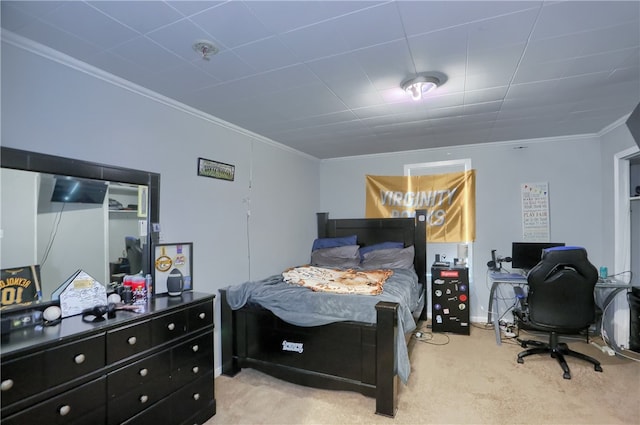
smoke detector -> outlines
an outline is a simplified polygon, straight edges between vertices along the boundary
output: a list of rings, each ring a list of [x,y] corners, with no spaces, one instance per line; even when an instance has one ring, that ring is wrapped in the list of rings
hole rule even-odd
[[[208,61],[210,60],[210,56],[217,54],[219,50],[212,42],[205,40],[198,40],[192,46],[193,50],[201,54],[202,59]]]

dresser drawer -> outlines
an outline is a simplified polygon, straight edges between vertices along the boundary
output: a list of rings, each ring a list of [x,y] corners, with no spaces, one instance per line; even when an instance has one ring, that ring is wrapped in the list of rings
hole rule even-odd
[[[188,320],[189,331],[193,331],[209,326],[213,325],[214,321],[213,312],[213,302],[209,301],[210,302],[201,303],[188,309]]]
[[[141,323],[113,330],[107,332],[107,362],[111,364],[128,357],[143,351],[151,347],[150,326],[150,322],[146,321]]]
[[[105,366],[105,338],[103,333],[95,336],[58,347],[45,352],[46,370],[46,380],[49,387],[60,384],[102,368]]]
[[[170,376],[170,352],[168,350],[143,359],[109,374],[107,378],[108,398],[116,398],[124,394],[135,387],[143,385],[158,378]]]
[[[171,396],[169,396],[124,422],[123,425],[155,425],[174,424],[171,420],[172,410],[172,401]]]
[[[104,397],[106,389],[106,378],[101,378],[61,394],[12,416],[2,420],[3,425],[22,425],[63,424],[92,423],[85,420],[91,420],[95,409],[96,410],[103,408],[105,401]],[[97,424],[105,422],[104,421],[92,422]]]
[[[108,403],[108,425],[120,424],[129,418],[150,407],[171,393],[170,380],[169,374],[157,378],[145,384],[135,388],[119,397],[114,399],[110,399]],[[165,423],[172,423],[169,420]]]
[[[213,402],[214,396],[214,381],[213,372],[210,372],[191,384],[184,387],[175,393],[173,397],[173,405],[172,424],[181,424],[188,418],[192,417],[194,413],[206,407]]]
[[[27,356],[11,361],[3,362],[1,368],[1,374],[0,395],[3,408],[39,392],[46,388],[45,375],[45,362],[43,352],[38,354]]]
[[[209,332],[205,334],[181,344],[172,350],[172,370],[176,370],[183,365],[188,365],[190,361],[196,357],[209,354],[213,352],[213,332]]]
[[[181,311],[163,315],[153,319],[151,326],[152,326],[152,344],[155,346],[162,344],[166,342],[184,335],[187,333],[187,316],[186,311],[182,310]]]
[[[195,380],[213,370],[213,363],[214,359],[212,350],[203,356],[194,357],[189,361],[179,366],[171,372],[172,384],[172,388],[177,389]]]

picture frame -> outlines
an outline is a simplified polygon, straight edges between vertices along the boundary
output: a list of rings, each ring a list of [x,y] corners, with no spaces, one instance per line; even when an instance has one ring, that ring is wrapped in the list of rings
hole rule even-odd
[[[235,166],[233,165],[220,162],[203,158],[198,158],[197,175],[201,176],[224,180],[230,181],[234,181],[235,175]]]
[[[182,291],[189,291],[193,290],[193,242],[181,242],[179,243],[158,243],[153,245],[153,261],[152,265],[153,291],[154,295],[168,293],[167,282],[170,274],[182,276],[184,283]]]

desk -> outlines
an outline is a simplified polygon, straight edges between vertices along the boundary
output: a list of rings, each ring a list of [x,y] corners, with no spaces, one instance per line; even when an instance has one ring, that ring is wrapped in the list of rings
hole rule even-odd
[[[493,324],[497,345],[501,345],[500,327],[499,326],[500,314],[496,292],[501,285],[507,285],[511,288],[514,286],[522,286],[527,285],[527,280],[526,276],[516,273],[492,272],[490,274],[491,283],[490,296],[488,310],[487,323]],[[607,291],[604,300],[599,306],[603,312],[602,321],[604,330],[614,351],[620,352],[620,348],[615,341],[611,320],[606,320],[606,315],[608,308],[618,294],[622,291],[629,291],[633,286],[627,283],[613,280],[598,281],[595,287],[596,291]],[[508,313],[507,309],[503,314]]]
[[[522,286],[527,284],[527,279],[524,275],[516,273],[490,272],[491,283],[490,294],[488,309],[487,324],[493,324],[497,345],[501,345],[500,329],[499,324],[500,316],[499,305],[494,315],[494,309],[497,305],[497,299],[496,292],[500,285],[508,285],[510,288],[514,286]]]

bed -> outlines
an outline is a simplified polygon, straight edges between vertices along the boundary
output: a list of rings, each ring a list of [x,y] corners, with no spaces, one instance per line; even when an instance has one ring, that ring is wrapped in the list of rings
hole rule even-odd
[[[313,326],[314,321],[298,317],[292,321],[283,320],[283,311],[277,311],[278,316],[249,296],[250,289],[237,286],[221,289],[222,374],[233,377],[243,368],[252,368],[289,382],[318,388],[355,391],[376,399],[376,414],[393,417],[397,408],[397,392],[399,375],[407,366],[402,367],[402,353],[406,353],[408,362],[407,338],[419,320],[425,320],[427,307],[426,270],[426,211],[416,211],[416,218],[362,219],[330,219],[328,213],[317,213],[318,238],[339,238],[356,235],[358,245],[362,248],[393,241],[413,250],[413,270],[418,288],[416,299],[411,300],[411,320],[407,320],[404,301],[394,301],[390,284],[385,284],[385,290],[379,295],[330,295],[336,297],[360,297],[371,305],[366,314],[356,315],[359,320],[338,319],[329,323]],[[280,286],[285,285],[276,276],[260,281],[260,291],[271,285]],[[245,294],[249,302],[238,303],[238,293]],[[402,277],[408,273],[394,269],[395,275]],[[353,310],[342,305],[342,310]],[[354,312],[362,308],[353,306]],[[405,381],[407,374],[400,374]],[[299,288],[310,293],[307,288]]]

